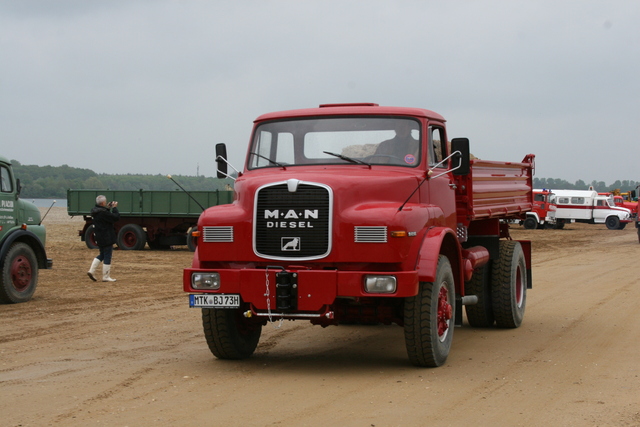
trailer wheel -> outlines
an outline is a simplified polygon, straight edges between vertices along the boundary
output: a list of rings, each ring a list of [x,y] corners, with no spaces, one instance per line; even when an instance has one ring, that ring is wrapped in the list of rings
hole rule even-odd
[[[492,302],[493,310],[497,326],[501,328],[516,328],[520,326],[523,320],[526,303],[527,278],[525,257],[521,246],[519,242],[508,240],[502,240],[499,247],[499,258],[494,261],[491,276]]]
[[[620,225],[620,221],[618,217],[616,216],[609,216],[608,218],[607,216],[605,223],[607,228],[611,230],[619,229]]]
[[[3,267],[0,276],[0,302],[5,303],[19,303],[28,301],[32,296],[36,289],[38,278],[38,268],[36,256],[30,246],[24,243],[14,243],[7,253],[3,261]]]
[[[195,252],[197,245],[198,241],[198,237],[192,236],[192,231],[197,231],[197,227],[195,226],[189,229],[187,233],[187,245],[188,249],[192,252]]]
[[[530,216],[529,216],[524,220],[523,225],[525,229],[536,229],[538,225],[536,219]]]
[[[90,249],[97,249],[98,245],[96,241],[94,232],[95,228],[95,227],[92,223],[85,231],[84,238],[86,246]]]
[[[409,358],[412,364],[422,367],[434,367],[441,366],[447,359],[451,346],[454,330],[455,308],[455,292],[453,275],[449,259],[440,254],[438,263],[435,282],[420,282],[417,296],[405,298],[404,307],[404,328],[405,342]]]
[[[473,327],[492,327],[495,321],[491,299],[490,276],[491,269],[489,263],[478,269],[473,275],[470,281],[465,283],[465,295],[476,295],[478,298],[478,303],[473,305],[466,305],[465,308],[469,325]]]
[[[146,234],[143,229],[139,225],[135,224],[125,224],[120,230],[117,237],[117,243],[119,248],[123,250],[143,250],[146,243]]]
[[[258,344],[262,329],[262,325],[244,317],[239,309],[214,309],[202,308],[202,315],[204,334],[209,348],[213,355],[220,359],[242,359],[251,356],[254,352]]]

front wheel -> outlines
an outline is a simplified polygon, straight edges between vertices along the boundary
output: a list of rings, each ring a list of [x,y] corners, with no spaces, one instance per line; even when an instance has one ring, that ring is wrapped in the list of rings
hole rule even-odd
[[[28,301],[32,296],[36,289],[38,278],[38,268],[36,256],[30,246],[24,243],[14,243],[7,253],[3,261],[3,267],[0,276],[0,302],[7,303],[19,303]]]
[[[262,325],[243,316],[240,309],[213,309],[203,308],[202,313],[203,327],[206,340],[209,348],[213,355],[220,359],[243,359],[252,355],[257,347],[261,333]]]
[[[417,296],[405,298],[404,315],[404,328],[405,342],[409,359],[413,365],[423,367],[438,367],[445,363],[451,347],[454,329],[455,307],[455,291],[453,275],[449,259],[440,254],[434,283],[420,282]]]
[[[85,231],[84,237],[86,246],[90,249],[97,249],[98,245],[95,238],[95,227],[92,223]]]
[[[534,217],[529,216],[524,220],[523,225],[525,229],[536,229],[538,225],[538,223]]]
[[[191,252],[195,252],[198,242],[198,238],[197,236],[193,236],[192,232],[197,232],[197,226],[196,226],[189,228],[189,229],[187,233],[187,240],[186,238],[188,248]]]
[[[605,222],[606,226],[609,230],[614,230],[619,229],[620,225],[620,221],[618,217],[616,216],[610,216],[608,217],[607,217]]]

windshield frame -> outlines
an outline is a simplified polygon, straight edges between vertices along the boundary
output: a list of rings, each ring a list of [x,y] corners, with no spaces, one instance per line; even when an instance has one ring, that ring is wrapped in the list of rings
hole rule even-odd
[[[423,141],[426,136],[424,123],[417,117],[397,115],[330,115],[324,116],[299,117],[265,121],[256,124],[253,132],[246,162],[246,170],[318,165],[356,165],[396,166],[414,168],[419,167],[423,160]]]

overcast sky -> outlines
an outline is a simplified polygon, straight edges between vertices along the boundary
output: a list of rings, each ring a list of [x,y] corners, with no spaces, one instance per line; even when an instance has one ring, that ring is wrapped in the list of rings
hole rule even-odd
[[[329,1],[174,1],[0,0],[0,155],[28,164],[81,167],[104,173],[215,175],[214,146],[221,141],[228,145],[231,163],[241,169],[253,120],[262,113],[342,102],[373,102],[383,105],[428,108],[445,116],[450,137],[469,137],[473,155],[488,160],[520,161],[528,153],[536,154],[536,177],[591,181],[640,180],[640,0],[514,1]]]

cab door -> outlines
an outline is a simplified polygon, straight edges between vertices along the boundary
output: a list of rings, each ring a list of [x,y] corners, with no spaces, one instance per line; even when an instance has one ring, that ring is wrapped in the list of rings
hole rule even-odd
[[[16,197],[15,196],[14,181],[9,168],[4,164],[0,164],[0,238],[10,228],[16,225],[15,208]]]
[[[443,175],[436,178],[430,178],[428,182],[429,194],[429,203],[441,209],[443,213],[443,223],[439,225],[449,227],[455,230],[457,226],[456,221],[456,211],[454,182],[452,173],[448,172]],[[449,146],[444,126],[437,124],[431,124],[428,126],[427,145],[427,155],[428,167],[432,172],[431,176],[435,177],[445,172],[449,169],[449,161],[443,161],[449,154]]]

